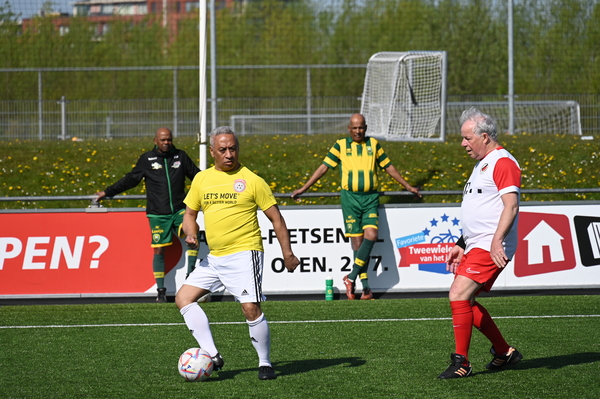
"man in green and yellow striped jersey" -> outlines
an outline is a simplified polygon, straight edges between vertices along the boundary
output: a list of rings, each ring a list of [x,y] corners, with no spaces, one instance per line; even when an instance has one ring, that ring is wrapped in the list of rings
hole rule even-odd
[[[345,227],[345,236],[350,237],[354,256],[354,264],[351,273],[343,278],[348,299],[355,299],[354,290],[354,282],[359,275],[363,286],[361,299],[366,300],[373,299],[373,294],[368,284],[367,265],[373,245],[378,240],[379,195],[378,190],[377,167],[382,169],[407,190],[420,197],[419,190],[408,183],[395,168],[377,140],[371,137],[366,137],[367,126],[363,115],[357,113],[351,116],[348,128],[350,136],[338,140],[331,148],[321,164],[301,189],[295,190],[291,195],[296,200],[328,171],[340,165],[341,183],[341,203]]]

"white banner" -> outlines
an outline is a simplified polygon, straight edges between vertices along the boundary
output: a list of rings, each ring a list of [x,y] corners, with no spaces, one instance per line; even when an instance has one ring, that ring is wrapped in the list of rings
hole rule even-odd
[[[583,201],[581,204],[521,204],[519,224],[519,244],[514,258],[497,280],[494,287],[500,289],[596,287],[600,285],[600,204]],[[459,204],[436,205],[405,205],[380,207],[379,240],[374,246],[369,265],[369,284],[374,292],[431,291],[448,290],[454,276],[445,271],[445,254],[461,234]],[[280,248],[268,219],[259,211],[259,218],[265,250],[263,289],[266,294],[324,293],[327,275],[333,278],[336,292],[344,292],[342,278],[350,272],[352,267],[352,252],[349,240],[344,237],[342,212],[339,207],[290,206],[280,208],[291,234],[292,246],[301,263],[294,273],[285,272]],[[182,265],[170,273],[177,273],[176,278],[167,279],[179,286],[183,281],[185,271]],[[202,243],[199,259],[207,255],[206,243]],[[201,214],[199,222],[203,230]],[[356,288],[360,294],[360,282]]]

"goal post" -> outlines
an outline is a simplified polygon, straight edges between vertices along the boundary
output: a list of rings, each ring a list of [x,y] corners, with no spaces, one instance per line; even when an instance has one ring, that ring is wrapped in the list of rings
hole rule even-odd
[[[380,52],[373,55],[368,61],[362,97],[361,112],[365,117],[368,127],[368,135],[392,141],[445,141],[447,61],[447,53],[443,51],[409,51],[407,52]]]
[[[579,103],[575,101],[514,101],[514,133],[521,134],[561,134],[582,135],[580,111]],[[508,132],[509,116],[508,102],[447,102],[448,124],[448,129],[453,132],[460,132],[459,119],[461,114],[466,108],[475,107],[487,114],[496,120],[499,132]]]

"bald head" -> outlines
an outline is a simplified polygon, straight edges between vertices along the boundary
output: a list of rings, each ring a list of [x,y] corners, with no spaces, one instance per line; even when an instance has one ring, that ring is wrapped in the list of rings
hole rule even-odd
[[[350,123],[359,123],[364,125],[366,124],[365,117],[361,114],[359,113],[355,113],[351,115],[350,119]]]
[[[348,131],[353,141],[358,143],[363,142],[366,134],[367,128],[366,122],[364,116],[358,113],[354,113],[350,118],[350,123],[348,126]]]
[[[171,131],[167,127],[162,127],[157,129],[154,140],[154,142],[158,150],[163,153],[168,153],[172,150],[173,144],[173,139]]]
[[[166,134],[172,137],[172,133],[169,128],[163,127],[161,127],[157,129],[155,134],[155,138],[157,138],[162,135]]]

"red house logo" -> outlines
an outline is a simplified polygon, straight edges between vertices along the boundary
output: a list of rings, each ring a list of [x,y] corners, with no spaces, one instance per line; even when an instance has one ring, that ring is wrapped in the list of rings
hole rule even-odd
[[[518,238],[518,245],[514,261],[514,272],[517,277],[522,277],[541,274],[573,269],[576,265],[572,236],[568,217],[566,215],[522,212],[519,215]]]

